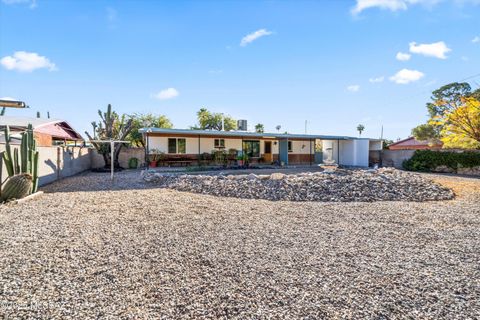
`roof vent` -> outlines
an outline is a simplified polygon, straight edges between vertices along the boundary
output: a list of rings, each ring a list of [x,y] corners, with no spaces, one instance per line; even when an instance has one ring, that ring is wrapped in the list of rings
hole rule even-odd
[[[247,131],[247,120],[238,120],[237,123],[237,130],[242,131]]]

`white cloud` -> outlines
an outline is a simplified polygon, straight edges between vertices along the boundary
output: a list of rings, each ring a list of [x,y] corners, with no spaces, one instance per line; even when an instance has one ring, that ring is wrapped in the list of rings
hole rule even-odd
[[[363,10],[376,7],[382,9],[387,9],[391,11],[406,10],[407,6],[406,1],[400,0],[357,0],[355,6],[351,10],[352,15],[356,15],[363,11]]]
[[[223,73],[223,70],[221,69],[211,69],[213,70],[209,70],[208,73],[211,74],[219,74]]]
[[[36,8],[37,7],[37,3],[36,0],[2,0],[3,3],[8,5],[25,4],[29,5],[29,8],[32,9]]]
[[[473,43],[480,43],[480,36],[476,36],[470,41]]]
[[[352,15],[357,15],[363,11],[367,9],[373,8],[377,8],[385,10],[389,10],[393,12],[402,10],[406,10],[412,5],[420,4],[427,7],[431,7],[436,4],[444,0],[356,0],[356,4],[351,10]],[[470,0],[471,4],[475,4],[477,0]],[[462,0],[456,0],[457,3]]]
[[[408,84],[408,83],[417,81],[423,77],[424,77],[424,73],[421,72],[416,70],[403,69],[399,71],[394,75],[390,77],[389,80],[398,84]]]
[[[384,81],[384,76],[379,76],[381,77],[371,78],[370,77],[369,82],[372,83],[379,83]]]
[[[406,61],[410,60],[411,56],[410,54],[406,53],[398,52],[396,55],[396,59],[400,61]]]
[[[36,53],[30,52],[21,51],[17,51],[11,56],[6,56],[0,59],[0,63],[8,70],[16,70],[22,72],[29,72],[33,71],[37,69],[45,68],[51,71],[57,70],[56,66],[49,59],[44,56],[41,56]]]
[[[168,88],[162,90],[157,93],[152,95],[153,98],[160,100],[166,100],[174,98],[178,96],[179,96],[179,92],[174,88]]]
[[[266,36],[273,34],[274,33],[265,29],[260,29],[256,31],[247,35],[241,39],[240,46],[245,46],[250,43],[261,37]]]
[[[356,85],[349,85],[347,88],[348,91],[353,92],[358,92],[360,90],[360,86],[355,84]]]
[[[453,51],[442,41],[441,41],[429,44],[418,44],[417,46],[416,42],[411,42],[409,45],[409,50],[411,53],[420,54],[429,57],[433,57],[441,59],[445,59],[447,58],[446,53]]]

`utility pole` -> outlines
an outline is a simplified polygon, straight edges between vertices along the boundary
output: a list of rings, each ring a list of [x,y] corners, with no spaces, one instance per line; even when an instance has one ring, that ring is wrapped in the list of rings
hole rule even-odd
[[[307,134],[307,125],[308,121],[306,119],[305,121],[305,134]]]

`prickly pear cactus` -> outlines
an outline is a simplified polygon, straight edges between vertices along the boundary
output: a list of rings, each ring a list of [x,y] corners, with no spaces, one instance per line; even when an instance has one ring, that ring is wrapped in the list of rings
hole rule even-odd
[[[1,193],[1,203],[12,199],[19,199],[23,198],[29,194],[31,190],[32,186],[32,175],[27,173],[15,175],[9,178],[5,183]]]

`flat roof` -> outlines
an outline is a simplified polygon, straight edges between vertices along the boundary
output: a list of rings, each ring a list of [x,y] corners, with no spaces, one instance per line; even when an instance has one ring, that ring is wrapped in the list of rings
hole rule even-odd
[[[288,138],[295,139],[303,139],[340,140],[349,140],[360,139],[375,140],[377,139],[362,138],[346,136],[326,135],[304,134],[267,133],[263,133],[240,131],[225,131],[207,130],[175,129],[157,128],[151,127],[149,128],[141,128],[138,132],[145,133],[151,133],[174,134],[196,135],[211,136],[223,136],[228,137],[230,136],[252,138],[265,138],[288,139]]]

